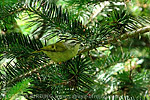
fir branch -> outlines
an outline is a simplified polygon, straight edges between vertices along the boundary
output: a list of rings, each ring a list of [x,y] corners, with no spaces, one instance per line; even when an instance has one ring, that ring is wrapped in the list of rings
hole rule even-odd
[[[17,98],[18,97],[20,97],[18,96],[24,93],[25,92],[29,92],[27,91],[32,90],[28,88],[32,85],[28,84],[34,80],[28,79],[24,79],[23,81],[19,82],[11,88],[10,89],[6,94],[6,95],[4,100],[9,100],[7,99],[12,100],[13,100]]]
[[[99,67],[101,70],[98,71],[100,71],[103,69],[105,69],[118,63],[124,62],[128,60],[129,59],[133,58],[133,56],[129,53],[125,52],[127,53],[122,53],[118,54],[117,52],[117,54],[113,54],[106,57],[102,59],[96,61],[96,63],[95,63],[97,67]]]
[[[146,26],[146,27],[141,28],[131,32],[127,32],[120,37],[120,40],[126,40],[124,39],[135,37],[136,35],[143,34],[147,32],[150,32],[150,26]],[[113,41],[115,42],[114,39]]]
[[[122,35],[117,39],[116,38],[112,38],[108,40],[107,41],[107,42],[100,41],[99,43],[103,45],[106,45],[112,43],[117,43],[118,41],[119,39],[119,41],[134,37],[137,35],[147,33],[145,32],[150,32],[150,26],[145,26],[147,27],[143,27],[139,29],[135,30],[131,32],[127,32]],[[78,55],[80,55],[80,54],[91,50],[100,46],[95,46],[97,47],[92,48],[94,47],[89,47],[78,52]]]
[[[5,12],[1,13],[3,16],[0,16],[0,20],[2,20],[17,13],[22,12],[25,10],[28,11],[33,12],[30,8],[27,3],[24,2],[20,3],[22,2],[18,2],[18,3],[13,6],[15,7],[11,6],[11,9],[9,5],[9,7],[5,6],[5,8],[1,8],[2,9],[6,9],[7,13],[6,11],[4,15],[4,13]],[[42,7],[47,3],[44,2],[42,2],[40,6]],[[37,10],[39,10],[38,8]],[[36,2],[37,2],[37,1],[36,0]],[[40,8],[40,7],[39,6],[39,8]],[[14,10],[13,11],[13,9],[14,9]]]
[[[95,18],[100,14],[98,13],[102,13],[101,12],[104,8],[108,6],[108,4],[104,2],[103,5],[101,2],[100,6],[96,7],[96,8],[93,12],[88,20],[89,20],[86,24],[86,25],[92,22],[94,18]]]
[[[37,62],[33,60],[31,63],[34,64],[31,66],[34,66],[34,68],[27,67],[31,65],[26,65],[21,63],[22,64],[17,63],[16,62],[14,66],[10,64],[6,66],[5,65],[6,71],[4,72],[8,73],[6,72],[11,69],[11,71],[13,74],[9,76],[5,76],[1,79],[4,80],[4,79],[8,81],[4,82],[8,85],[9,84],[11,84],[17,81],[18,80],[19,80],[25,77],[31,76],[34,74],[32,73],[37,73],[38,71],[43,69],[47,67],[52,65],[52,63],[45,63],[44,58],[43,61],[41,61]],[[19,70],[17,72],[14,70]],[[9,78],[12,77],[14,78]],[[13,76],[14,75],[16,76]]]
[[[19,12],[21,12],[25,10],[27,10],[27,7],[26,9],[24,5],[23,7],[17,9],[12,12],[13,11],[9,12],[10,10],[7,11],[10,13],[4,14],[2,15],[4,16],[0,16],[0,20],[2,20],[7,17],[10,16],[11,16]]]

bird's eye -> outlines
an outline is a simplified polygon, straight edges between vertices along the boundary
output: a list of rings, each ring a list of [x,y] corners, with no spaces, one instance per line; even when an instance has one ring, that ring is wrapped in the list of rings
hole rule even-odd
[[[52,48],[54,48],[54,45],[52,45]]]

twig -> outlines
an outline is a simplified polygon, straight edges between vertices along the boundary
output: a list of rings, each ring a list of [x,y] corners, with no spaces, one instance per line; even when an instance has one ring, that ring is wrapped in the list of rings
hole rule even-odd
[[[97,17],[98,14],[105,8],[105,6],[107,6],[108,4],[105,2],[104,3],[100,3],[100,6],[97,6],[96,8],[91,15],[90,18],[88,19],[89,21],[85,25],[89,24],[90,22],[92,22],[95,17]],[[101,7],[100,7],[101,6]]]
[[[146,26],[146,27],[141,28],[131,32],[127,32],[120,36],[118,39],[117,41],[117,39],[113,38],[112,38],[109,40],[107,41],[102,43],[100,40],[100,42],[98,42],[103,44],[101,45],[105,45],[110,43],[114,43],[118,42],[118,40],[123,40],[134,37],[137,35],[147,33],[145,32],[150,32],[150,26]],[[84,49],[80,51],[79,51],[78,55],[85,52],[89,51],[95,48],[99,47],[100,46],[95,46],[97,47],[92,48],[94,47],[91,47]],[[109,43],[107,42],[109,41]]]
[[[16,12],[20,12],[27,9],[28,8],[23,8],[25,7],[18,9],[13,12],[10,12],[10,13],[0,17],[0,20],[4,20],[3,19],[16,13]]]

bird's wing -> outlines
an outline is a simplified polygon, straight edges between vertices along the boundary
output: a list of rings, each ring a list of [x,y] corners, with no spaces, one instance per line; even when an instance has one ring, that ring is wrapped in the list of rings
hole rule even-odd
[[[64,42],[57,42],[59,43],[51,44],[40,49],[40,50],[45,51],[58,52],[62,52],[66,50],[68,48],[62,43]]]
[[[66,44],[65,46],[63,42],[59,42],[55,44],[56,48],[55,46],[56,50],[56,52],[63,52],[67,50]]]

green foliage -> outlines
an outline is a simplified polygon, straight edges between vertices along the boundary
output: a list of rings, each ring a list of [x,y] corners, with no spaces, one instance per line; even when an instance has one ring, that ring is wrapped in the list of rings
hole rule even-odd
[[[84,99],[88,100],[92,98],[92,100],[108,100],[113,99],[112,95],[115,95],[117,99],[129,97],[149,99],[149,85],[150,81],[149,64],[145,67],[145,58],[149,59],[149,42],[148,35],[143,36],[142,34],[150,31],[149,24],[150,26],[150,21],[149,17],[137,16],[132,12],[131,6],[122,0],[113,0],[109,1],[103,0],[61,0],[57,1],[47,0],[33,0],[9,1],[7,0],[0,3],[0,27],[1,31],[0,36],[0,87],[1,97],[7,100],[20,98],[21,94],[25,98],[30,100],[53,99],[69,99],[67,100],[76,99],[82,100]],[[54,62],[43,53],[34,53],[32,52],[38,50],[46,45],[53,43],[52,41],[59,41],[63,39],[71,39],[73,38],[78,40],[81,44],[78,54],[73,58],[65,62],[57,63]],[[32,29],[28,35],[24,35],[21,31],[17,31],[19,26],[16,21],[24,19],[28,28]],[[135,35],[142,36],[140,41]],[[19,19],[20,14],[24,16]],[[10,5],[5,2],[12,2]],[[144,49],[144,53],[140,51]],[[147,15],[144,13],[140,15]],[[132,37],[136,37],[133,40]],[[139,51],[138,55],[136,51]]]
[[[125,93],[126,91],[128,95],[132,97],[132,96],[135,97],[138,95],[140,97],[141,95],[145,95],[145,92],[144,92],[149,83],[147,79],[146,80],[147,74],[146,76],[147,72],[143,71],[142,72],[142,73],[133,72],[129,71],[124,71],[122,72],[118,72],[118,75],[115,75],[116,79],[117,77],[117,82],[119,82],[118,87],[119,85],[119,90],[117,90],[121,92],[123,90]]]
[[[20,82],[16,83],[16,85],[15,85],[9,89],[5,91],[7,91],[5,98],[2,100],[13,100],[19,97],[19,96],[24,94],[25,93],[30,91],[31,89],[29,87],[33,86],[29,83],[33,81],[30,79],[25,79]]]
[[[3,59],[4,57],[6,58],[10,58],[14,59],[14,58],[23,56],[28,55],[32,52],[32,51],[37,50],[42,47],[44,46],[42,45],[41,41],[37,40],[34,37],[31,41],[31,38],[28,36],[23,35],[20,33],[21,34],[17,33],[11,33],[13,34],[8,34],[4,36],[2,35],[0,38],[0,48],[1,48],[0,52],[2,55],[1,54],[0,59]]]
[[[124,53],[122,54],[121,52],[120,54],[116,54],[116,55],[113,54],[109,56],[103,57],[105,58],[100,59],[95,62],[96,66],[101,69],[102,68],[103,69],[104,68],[105,69],[118,63],[124,62],[127,61],[127,60],[132,58],[132,55],[130,54]]]

